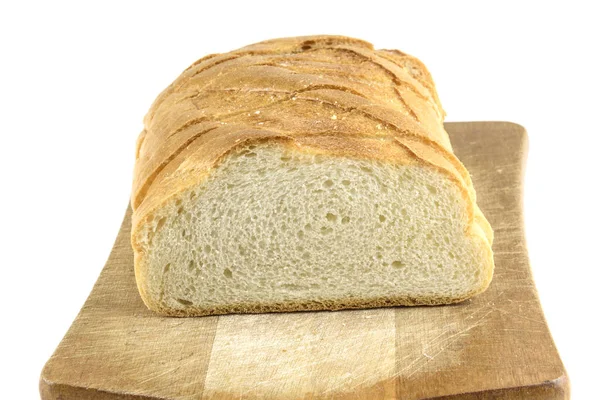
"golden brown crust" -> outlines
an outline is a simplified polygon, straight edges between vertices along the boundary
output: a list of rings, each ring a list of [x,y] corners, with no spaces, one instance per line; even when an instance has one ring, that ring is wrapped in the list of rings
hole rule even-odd
[[[141,278],[145,269],[141,246],[136,241],[137,232],[165,203],[201,182],[229,151],[251,141],[281,141],[292,147],[306,151],[382,160],[402,164],[416,163],[433,168],[446,175],[463,193],[469,212],[469,234],[479,237],[490,245],[492,240],[491,228],[477,207],[475,194],[469,174],[453,153],[449,138],[443,127],[444,112],[439,101],[431,75],[419,60],[396,50],[374,50],[371,44],[361,40],[339,36],[310,36],[269,40],[223,54],[213,54],[200,59],[188,68],[156,99],[144,120],[144,128],[138,140],[131,202],[133,210],[132,244],[136,255],[136,277]],[[148,300],[142,283],[138,280],[142,297]],[[405,304],[401,298],[393,304]],[[459,300],[443,299],[439,303]],[[252,306],[249,310],[258,309],[262,306]]]
[[[132,205],[135,209],[144,201],[157,173],[180,152],[205,133],[222,125],[237,124],[240,131],[247,129],[273,131],[289,137],[308,134],[331,135],[395,136],[401,144],[420,142],[427,148],[427,154],[417,154],[424,162],[431,158],[445,158],[452,166],[448,168],[464,182],[463,189],[472,192],[472,185],[465,169],[452,153],[449,139],[443,128],[441,110],[430,75],[418,60],[406,55],[399,56],[389,51],[374,51],[369,43],[351,38],[319,36],[273,40],[253,45],[225,54],[206,57],[183,73],[154,103],[145,120],[144,138],[139,147],[133,190]]]

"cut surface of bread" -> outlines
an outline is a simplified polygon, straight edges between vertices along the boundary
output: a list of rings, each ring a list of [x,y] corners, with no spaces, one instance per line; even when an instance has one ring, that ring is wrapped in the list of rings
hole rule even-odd
[[[234,312],[292,311],[302,309],[334,309],[402,305],[451,303],[462,300],[485,289],[490,281],[493,269],[487,239],[470,231],[466,201],[455,185],[439,172],[416,165],[401,165],[342,156],[332,157],[298,150],[284,144],[271,143],[244,146],[227,155],[204,182],[165,205],[152,224],[147,224],[140,233],[145,265],[144,289],[150,307],[168,315],[199,315]]]
[[[435,305],[462,301],[486,289],[493,275],[492,230],[476,203],[476,195],[468,172],[455,155],[443,126],[444,115],[430,74],[420,60],[396,50],[376,50],[367,42],[341,36],[312,36],[264,41],[228,53],[207,56],[186,69],[154,102],[144,121],[144,129],[138,139],[131,203],[133,208],[132,235],[136,281],[142,298],[149,308],[164,315],[193,316],[230,313],[320,310],[405,305]]]

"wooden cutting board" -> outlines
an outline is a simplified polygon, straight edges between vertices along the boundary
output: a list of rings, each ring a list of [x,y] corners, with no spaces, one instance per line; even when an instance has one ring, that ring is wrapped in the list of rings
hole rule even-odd
[[[42,399],[82,400],[91,399],[316,399],[565,399],[569,397],[568,379],[546,324],[531,275],[524,238],[522,208],[523,170],[527,144],[526,133],[522,127],[507,122],[470,122],[446,124],[456,153],[472,174],[480,206],[495,230],[494,246],[496,269],[493,282],[485,294],[453,306],[391,308],[348,311],[216,316],[184,319],[159,317],[146,309],[139,296],[134,282],[133,257],[129,241],[131,209],[127,212],[109,259],[83,308],[41,373],[40,388]]]

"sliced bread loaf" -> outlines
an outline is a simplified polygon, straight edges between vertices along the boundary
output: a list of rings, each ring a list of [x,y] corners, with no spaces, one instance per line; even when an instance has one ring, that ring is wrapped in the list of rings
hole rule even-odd
[[[149,308],[165,315],[189,316],[242,312],[290,311],[449,303],[461,301],[482,291],[489,285],[493,273],[492,230],[478,208],[469,174],[453,153],[447,133],[443,130],[443,113],[430,75],[419,60],[398,51],[374,50],[369,43],[345,37],[315,36],[270,40],[225,54],[207,56],[195,63],[158,97],[145,119],[145,129],[139,136],[132,198],[133,216],[132,240],[138,289]]]

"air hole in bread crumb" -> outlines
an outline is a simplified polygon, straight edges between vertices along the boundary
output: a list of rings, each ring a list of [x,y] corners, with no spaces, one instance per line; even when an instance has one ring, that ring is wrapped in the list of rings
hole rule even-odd
[[[232,272],[229,268],[225,268],[223,272],[224,276],[228,278],[232,278]]]
[[[329,234],[333,232],[333,228],[329,228],[324,226],[322,227],[321,228],[321,234],[325,235]]]
[[[196,264],[194,260],[190,260],[188,264],[188,271],[192,272],[193,271],[196,269]]]
[[[328,188],[333,186],[334,182],[330,179],[329,179],[325,181],[323,185]]]
[[[301,48],[303,51],[309,50],[313,47],[309,45],[303,45]]]
[[[344,216],[341,221],[343,223],[341,224],[346,224],[350,222],[350,218],[348,216]]]
[[[298,231],[297,235],[299,239],[303,239],[305,235],[303,230],[299,230],[301,231]]]
[[[281,161],[286,162],[290,161],[291,159],[291,157],[289,156],[281,156],[280,159]]]
[[[371,168],[365,166],[361,166],[360,168],[361,170],[370,174],[374,172],[373,171]]]
[[[337,220],[337,215],[336,215],[332,213],[327,213],[326,215],[326,219],[331,222],[336,222]]]
[[[382,223],[386,221],[386,217],[383,215],[379,215],[379,221],[382,222]]]
[[[244,155],[244,156],[249,158],[252,157],[256,157],[257,154],[254,152],[249,152]]]
[[[401,261],[396,260],[391,263],[392,267],[399,269],[405,267],[405,264]]]
[[[178,298],[177,300],[176,298],[176,301],[185,306],[189,306],[193,304],[191,301],[183,299]]]
[[[212,250],[211,246],[209,245],[205,245],[204,247],[204,251],[206,254],[210,254]]]
[[[304,229],[307,230],[311,230],[312,228],[312,227],[310,223],[309,223],[305,225]]]
[[[304,258],[305,260],[310,258],[310,254],[307,252],[305,252],[302,256],[303,260]]]
[[[169,263],[167,264],[166,264],[163,270],[164,273],[166,273],[170,270],[171,264]]]
[[[434,186],[430,185],[426,185],[428,190],[431,194],[437,194],[437,190]]]
[[[164,225],[166,221],[166,217],[163,217],[159,219],[156,225],[154,230],[155,232],[161,229],[163,225]]]

